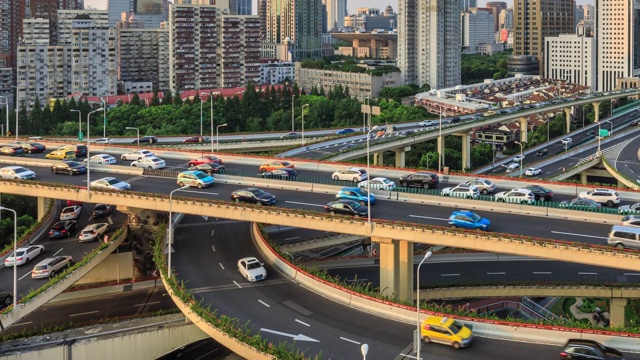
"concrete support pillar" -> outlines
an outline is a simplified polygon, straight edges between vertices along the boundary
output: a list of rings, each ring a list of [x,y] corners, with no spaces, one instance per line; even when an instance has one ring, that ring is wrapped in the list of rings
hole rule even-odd
[[[413,300],[413,286],[414,282],[413,277],[413,243],[406,241],[399,241],[398,249],[399,255],[399,261],[398,270],[399,270],[397,295],[400,300]]]
[[[571,108],[564,108],[565,117],[566,125],[566,133],[569,133],[570,131],[571,121],[572,119]]]
[[[582,172],[580,174],[580,181],[582,185],[587,185],[587,181],[588,175],[586,173]]]
[[[463,171],[465,171],[465,169],[470,169],[471,167],[470,155],[471,139],[468,133],[463,133],[459,134],[456,134],[462,138],[462,163]]]
[[[598,102],[593,102],[592,105],[594,109],[594,122],[599,122],[599,107],[600,103]]]
[[[524,143],[528,142],[528,118],[526,117],[521,117],[520,119],[519,117],[520,133],[520,143]]]
[[[611,327],[624,326],[625,322],[625,308],[627,304],[628,299],[624,298],[612,298],[610,303],[609,318]]]
[[[383,296],[393,296],[398,294],[399,273],[398,269],[399,259],[399,249],[398,242],[393,241],[392,239],[386,238],[372,237],[372,241],[379,243],[380,251],[379,259],[380,263],[379,267],[380,269],[380,291]]]
[[[373,153],[373,163],[380,166],[384,165],[383,162],[383,152],[375,152],[377,153]]]
[[[410,151],[412,147],[408,146],[407,147],[399,148],[393,150],[395,153],[395,166],[398,168],[403,168],[405,167],[406,159],[406,151]]]
[[[50,199],[42,197],[38,197],[37,200],[37,220],[40,221],[43,219],[46,214],[47,207],[48,201]]]

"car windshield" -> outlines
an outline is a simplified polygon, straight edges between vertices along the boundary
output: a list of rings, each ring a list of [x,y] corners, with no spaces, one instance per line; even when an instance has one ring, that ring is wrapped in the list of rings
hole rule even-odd
[[[61,212],[66,213],[71,213],[75,211],[75,209],[71,207],[63,209],[63,211]]]
[[[456,321],[455,321],[450,325],[449,329],[450,329],[452,333],[456,334],[465,326],[460,323]]]
[[[368,196],[367,190],[366,192],[364,189],[359,189],[358,188],[357,193],[360,195],[365,197]]]
[[[261,267],[261,264],[258,262],[251,262],[247,264],[247,269],[251,270],[252,269],[256,269]]]
[[[25,168],[15,168],[14,171],[14,173],[18,174],[19,173],[27,172],[29,171]]]
[[[106,182],[110,185],[114,185],[119,183],[120,181],[114,178],[110,178],[112,179],[105,179]]]
[[[478,214],[472,213],[470,216],[470,217],[474,222],[478,222],[482,219]]]
[[[265,195],[266,193],[266,192],[260,189],[256,189],[251,191],[256,197],[260,197]]]
[[[79,163],[77,162],[69,162],[66,164],[70,167],[76,167],[82,164]]]
[[[391,184],[392,182],[391,180],[387,179],[383,179],[382,181],[386,184]]]
[[[106,209],[106,205],[102,204],[98,204],[97,206],[96,204],[95,210],[102,210]]]
[[[94,232],[94,230],[92,229],[84,229],[82,232],[82,234],[90,234]]]
[[[36,265],[34,268],[35,271],[40,271],[45,270],[47,269],[47,265]]]
[[[207,178],[208,176],[208,175],[202,172],[196,172],[195,175],[197,178],[202,179]]]
[[[60,223],[56,223],[53,227],[54,230],[59,230],[63,228],[64,228],[64,223],[58,222]]]
[[[357,202],[353,202],[349,204],[354,210],[358,209],[364,206]]]

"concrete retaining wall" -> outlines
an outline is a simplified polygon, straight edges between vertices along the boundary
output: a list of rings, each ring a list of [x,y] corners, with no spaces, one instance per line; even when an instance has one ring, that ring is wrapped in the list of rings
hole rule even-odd
[[[89,272],[77,282],[73,285],[78,285],[103,282],[121,279],[129,279],[133,278],[133,253],[129,251],[130,252],[115,253],[110,255],[103,261]]]

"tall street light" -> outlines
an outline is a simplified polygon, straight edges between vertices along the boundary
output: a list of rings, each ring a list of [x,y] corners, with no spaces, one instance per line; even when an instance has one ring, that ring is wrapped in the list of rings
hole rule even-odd
[[[442,137],[442,108],[443,107],[439,106],[440,111],[439,122],[439,134],[438,141],[440,142],[442,149],[438,148],[438,173],[441,173],[441,168],[443,161],[442,161],[444,154],[444,145]]]
[[[125,129],[130,130],[136,130],[137,136],[137,144],[139,147],[139,138],[140,140],[139,132],[139,128],[135,127],[125,127]]]
[[[221,127],[225,127],[229,124],[225,123],[223,124],[221,124],[216,127],[216,152],[220,151],[219,150],[219,128]]]
[[[106,112],[107,106],[106,101],[106,97],[104,98],[100,97],[100,99],[103,105],[103,138],[106,138],[106,121],[107,123]]]
[[[19,120],[19,90],[17,86],[16,87],[16,122],[15,135],[15,139],[18,140],[18,136]]]
[[[210,93],[208,98],[210,102],[210,123],[211,133],[210,137],[211,147],[211,152],[213,155],[213,127],[214,129],[213,120],[213,95],[214,94]]]
[[[172,253],[173,233],[172,210],[172,197],[175,192],[188,189],[190,185],[185,185],[185,186],[175,189],[170,192],[169,201],[169,232],[168,236],[169,236],[167,249],[168,251],[168,262],[167,273],[168,273],[167,277],[170,278],[172,277],[172,266],[171,268],[172,260]]]
[[[200,92],[199,94],[200,100],[200,136],[203,136],[203,108],[202,106],[203,104],[201,96],[203,95],[207,95],[206,91],[205,93]]]
[[[87,177],[87,191],[90,196],[90,163],[91,165],[90,156],[90,118],[91,114],[105,110],[103,108],[99,108],[88,113],[87,116],[87,135],[86,139],[87,145],[87,153],[86,157],[87,161],[87,167],[86,165],[87,171],[86,170]]]
[[[520,173],[519,177],[521,178],[522,176],[523,168],[522,170],[523,162],[523,144],[519,142],[516,141],[515,143],[519,145],[520,145],[520,150],[521,148],[520,155]]]
[[[2,98],[6,101],[4,101],[6,113],[6,127],[7,128],[3,128],[2,135],[3,137],[5,129],[8,130],[9,126],[9,114],[8,101],[8,97],[6,96],[0,96],[0,98]]]
[[[79,128],[78,135],[78,141],[81,141],[81,110],[76,109],[72,109],[69,111],[73,112],[77,112],[78,114],[78,124]]]
[[[13,305],[15,309],[17,302],[17,263],[16,265],[17,257],[17,214],[15,210],[2,206],[0,206],[0,210],[6,210],[14,213],[14,246],[13,257],[14,261],[13,266],[13,275],[14,279],[13,286]]]
[[[292,130],[290,131],[294,132],[295,131],[294,127],[295,111],[295,95],[292,95]]]
[[[306,104],[302,105],[302,129],[301,133],[302,141],[302,145],[304,145],[304,123],[305,107],[309,107],[311,105],[309,104]]]
[[[416,275],[416,318],[417,334],[416,345],[417,349],[416,354],[416,358],[419,360],[421,359],[420,354],[421,342],[420,319],[420,302],[419,298],[420,286],[420,268],[427,259],[432,256],[432,252],[428,251],[424,256],[417,268]]]
[[[363,356],[363,360],[366,360],[366,355],[368,354],[369,348],[368,343],[367,345],[366,343],[361,345],[361,352]]]

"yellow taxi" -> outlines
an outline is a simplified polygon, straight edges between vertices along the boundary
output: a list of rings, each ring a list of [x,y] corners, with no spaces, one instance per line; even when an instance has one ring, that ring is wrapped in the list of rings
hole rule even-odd
[[[485,116],[483,117],[488,117],[495,116],[496,114],[496,112],[492,111],[488,111],[483,114]]]
[[[76,155],[75,151],[70,150],[66,149],[59,149],[53,151],[49,153],[45,156],[46,159],[61,160],[74,160],[76,159]]]
[[[421,323],[421,338],[426,343],[439,343],[449,345],[457,349],[469,346],[473,340],[472,325],[465,325],[453,319],[447,317],[433,316],[429,316]]]

